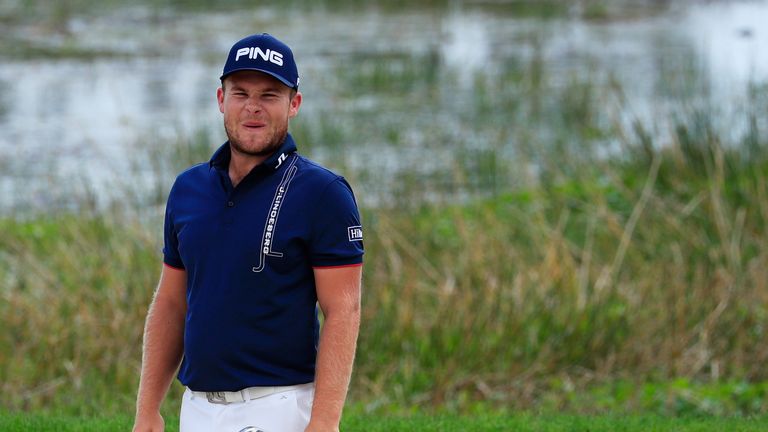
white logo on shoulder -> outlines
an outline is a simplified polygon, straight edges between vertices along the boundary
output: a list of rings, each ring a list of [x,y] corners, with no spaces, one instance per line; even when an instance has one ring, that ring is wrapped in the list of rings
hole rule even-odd
[[[267,49],[263,51],[258,47],[245,47],[237,50],[235,61],[238,62],[241,56],[246,56],[250,59],[255,59],[259,57],[264,61],[268,61],[275,64],[279,66],[283,66],[283,55],[279,52],[273,50]]]
[[[359,226],[354,226],[348,227],[348,238],[350,242],[357,241],[362,241],[363,239],[363,232],[362,227],[358,225]]]

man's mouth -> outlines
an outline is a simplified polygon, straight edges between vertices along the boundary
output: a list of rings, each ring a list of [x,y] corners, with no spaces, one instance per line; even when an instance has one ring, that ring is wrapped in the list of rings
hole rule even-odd
[[[259,129],[265,127],[265,123],[261,122],[253,121],[248,121],[241,123],[243,127],[244,127],[248,129]]]

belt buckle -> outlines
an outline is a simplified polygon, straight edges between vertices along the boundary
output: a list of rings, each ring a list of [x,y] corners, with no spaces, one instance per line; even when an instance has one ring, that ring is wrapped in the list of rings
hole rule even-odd
[[[208,401],[211,403],[221,404],[225,404],[227,403],[226,398],[223,392],[206,392],[206,396]]]

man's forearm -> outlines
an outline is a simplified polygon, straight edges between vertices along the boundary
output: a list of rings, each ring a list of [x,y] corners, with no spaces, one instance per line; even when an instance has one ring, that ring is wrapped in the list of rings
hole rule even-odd
[[[185,311],[177,305],[156,299],[149,311],[145,327],[141,376],[137,400],[137,418],[140,414],[157,412],[169,388],[182,357],[183,347],[184,315]]]
[[[339,424],[349,385],[355,354],[356,344],[360,322],[360,310],[356,309],[347,313],[327,317],[323,325],[318,350],[315,384],[315,395],[312,411],[311,428],[316,426],[321,430],[335,430]]]

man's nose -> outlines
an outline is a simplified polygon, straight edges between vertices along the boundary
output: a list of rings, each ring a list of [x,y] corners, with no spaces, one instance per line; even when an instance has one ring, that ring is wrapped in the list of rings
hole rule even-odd
[[[254,99],[249,99],[246,103],[245,108],[247,111],[255,113],[261,110],[261,107],[259,103]]]

